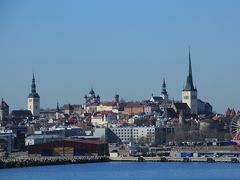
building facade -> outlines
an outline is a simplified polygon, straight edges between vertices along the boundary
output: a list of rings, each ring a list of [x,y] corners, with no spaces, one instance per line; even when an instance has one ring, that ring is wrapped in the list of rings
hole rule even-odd
[[[152,126],[148,127],[136,127],[130,126],[132,127],[124,127],[104,128],[95,128],[94,136],[96,137],[100,137],[101,139],[105,140],[110,143],[116,143],[120,144],[124,143],[126,144],[132,142],[139,144],[152,145],[150,144],[159,145],[165,143],[167,134],[171,133],[175,133],[173,128],[157,127]]]

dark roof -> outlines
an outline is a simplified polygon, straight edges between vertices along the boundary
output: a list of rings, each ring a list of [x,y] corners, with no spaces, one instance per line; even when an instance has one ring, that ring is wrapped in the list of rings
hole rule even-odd
[[[190,110],[189,105],[188,107],[187,103],[183,103],[177,102],[178,103],[174,103],[174,107],[175,106],[177,110]]]
[[[32,117],[32,115],[31,111],[27,110],[13,110],[11,113],[12,118],[21,118]]]
[[[164,111],[163,115],[164,115],[171,118],[177,118],[178,117],[176,113],[173,108],[168,108],[164,109]]]
[[[155,100],[153,101],[162,101],[164,99],[162,97],[158,96],[153,96],[151,97]]]

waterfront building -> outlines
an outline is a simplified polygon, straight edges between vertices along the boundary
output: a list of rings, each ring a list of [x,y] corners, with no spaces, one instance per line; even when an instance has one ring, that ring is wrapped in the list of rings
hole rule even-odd
[[[0,121],[7,120],[8,120],[9,114],[9,107],[7,103],[3,100],[3,97],[0,105]]]
[[[36,90],[36,87],[34,74],[33,73],[32,83],[31,92],[28,97],[28,111],[29,109],[34,117],[39,117],[40,115],[40,97]]]
[[[131,126],[129,127],[121,127],[101,128],[95,128],[94,136],[103,138],[104,139],[110,143],[117,143],[119,144],[133,142],[141,144],[151,145],[152,144],[158,145],[162,144],[166,142],[166,137],[167,133],[174,133],[174,132],[173,128],[161,127],[156,127],[152,126],[146,127],[135,127]]]
[[[41,135],[35,134],[36,135],[31,135],[27,137],[26,136],[25,142],[25,146],[40,144],[48,142],[56,141],[57,140],[61,140],[62,138],[62,137],[58,135],[54,135],[42,134]]]
[[[32,145],[28,146],[28,154],[31,155],[53,156],[65,156],[69,155],[70,156],[94,156],[92,155],[99,156],[108,155],[109,153],[108,143],[102,141],[92,140],[69,139],[63,139],[65,140],[60,140],[48,142],[40,144]]]
[[[14,150],[16,140],[15,135],[12,131],[13,130],[7,130],[3,129],[5,130],[0,130],[0,151],[4,151],[11,152]]]
[[[198,95],[197,97],[198,93],[196,86],[195,88],[193,84],[192,69],[191,58],[190,49],[189,52],[189,70],[185,87],[182,91],[182,102],[187,104],[191,110],[191,113],[194,114],[198,114]]]

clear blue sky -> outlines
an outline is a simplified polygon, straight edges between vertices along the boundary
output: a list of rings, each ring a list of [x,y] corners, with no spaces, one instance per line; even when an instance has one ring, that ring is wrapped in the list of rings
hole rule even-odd
[[[167,0],[163,1],[157,0],[123,0],[119,1],[95,0],[84,1],[76,0],[45,0],[37,1],[17,0],[13,1],[0,0],[0,60],[1,64],[0,77],[0,94],[8,103],[12,109],[25,109],[28,94],[30,91],[32,72],[36,74],[37,90],[41,97],[41,106],[45,108],[50,107],[55,107],[58,100],[60,104],[69,103],[78,104],[83,102],[84,95],[93,87],[96,93],[100,95],[102,100],[112,100],[116,92],[126,100],[139,100],[148,99],[152,93],[160,95],[163,76],[167,82],[167,89],[170,97],[180,101],[181,91],[186,80],[188,64],[188,47],[191,46],[194,81],[197,85],[199,92],[199,98],[210,102],[216,111],[223,112],[228,106],[240,109],[240,84],[239,79],[240,57],[240,0],[203,0],[199,1],[187,0]]]

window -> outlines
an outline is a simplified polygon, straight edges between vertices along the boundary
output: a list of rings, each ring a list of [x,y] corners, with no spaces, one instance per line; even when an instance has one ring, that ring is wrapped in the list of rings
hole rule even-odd
[[[184,99],[189,99],[189,96],[184,96]]]

